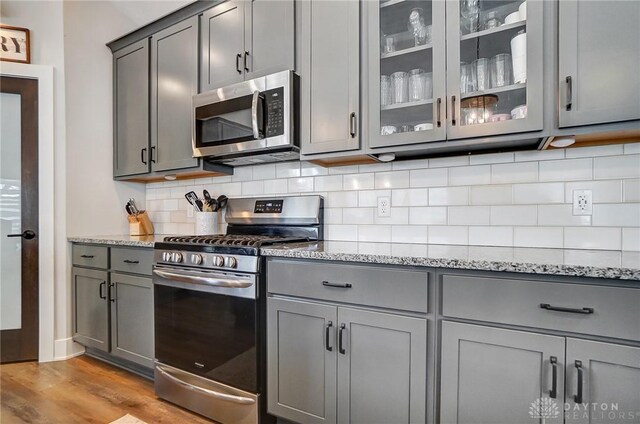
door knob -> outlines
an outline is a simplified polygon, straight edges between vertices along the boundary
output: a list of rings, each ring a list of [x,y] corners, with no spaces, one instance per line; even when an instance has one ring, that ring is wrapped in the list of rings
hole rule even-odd
[[[32,239],[36,237],[36,233],[34,231],[30,230],[26,230],[22,233],[18,234],[8,234],[7,237],[21,237],[28,240]]]

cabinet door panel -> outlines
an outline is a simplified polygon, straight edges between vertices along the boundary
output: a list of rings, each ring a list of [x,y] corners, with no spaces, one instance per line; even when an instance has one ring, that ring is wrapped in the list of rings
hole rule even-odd
[[[108,320],[109,314],[107,295],[108,272],[104,271],[92,270],[74,267],[72,276],[73,306],[73,340],[86,346],[108,351],[109,347]]]
[[[114,64],[114,176],[122,176],[149,172],[149,126],[149,39],[144,39],[114,53],[113,59]]]
[[[112,354],[132,361],[151,368],[153,366],[154,352],[153,292],[151,279],[111,273],[110,297],[111,301],[111,326]]]
[[[520,423],[540,423],[540,418],[529,415],[531,404],[541,398],[549,398],[553,379],[550,357],[555,357],[557,361],[556,374],[556,402],[559,414],[546,417],[546,423],[562,423],[562,399],[564,376],[564,338],[525,332],[449,322],[443,321],[442,326],[441,379],[441,424],[484,423],[503,424]]]
[[[583,340],[567,338],[567,378],[566,401],[569,406],[566,416],[566,423],[627,423],[634,420],[629,418],[629,412],[635,413],[636,420],[640,409],[640,348]],[[578,392],[578,373],[576,361],[580,361],[582,370],[582,405],[576,405],[575,397]],[[583,404],[588,404],[588,408],[584,408]],[[607,407],[606,411],[603,406]]]
[[[239,82],[244,79],[242,68],[242,55],[244,51],[244,12],[245,2],[241,0],[230,0],[212,8],[204,13],[201,17],[200,25],[201,37],[201,79],[200,88],[202,92]],[[241,59],[236,59],[239,54]]]
[[[245,79],[251,79],[285,70],[293,70],[295,66],[294,61],[294,38],[295,12],[293,0],[282,0],[278,1],[266,0],[252,0],[246,5],[245,18],[245,51],[249,53],[246,58]]]
[[[313,423],[336,423],[336,349],[334,344],[336,319],[336,307],[289,300],[268,298],[267,302],[268,308],[268,359],[268,409],[270,413],[296,422]],[[325,344],[326,329],[330,321],[332,325],[329,330],[331,352]]]
[[[356,1],[325,1],[301,2],[304,29],[302,39],[302,144],[301,149],[303,154],[326,153],[359,149],[359,127],[361,119],[359,108],[359,37],[360,2]]]
[[[156,172],[198,166],[198,159],[192,157],[191,129],[192,125],[191,109],[192,96],[197,93],[198,77],[198,17],[193,17],[151,36],[151,44],[151,151],[152,169]]]
[[[342,423],[364,424],[373,423],[424,423],[426,415],[426,320],[381,313],[344,308],[338,308],[338,329],[345,323],[342,337],[345,353],[338,352],[338,421]]]
[[[564,0],[559,2],[559,51],[560,127],[576,126],[636,119],[640,119],[640,79],[637,74],[640,67],[640,50],[637,45],[640,38],[640,2],[634,1],[619,1],[621,2]],[[567,77],[571,77],[571,94]],[[566,106],[571,103],[570,109]]]

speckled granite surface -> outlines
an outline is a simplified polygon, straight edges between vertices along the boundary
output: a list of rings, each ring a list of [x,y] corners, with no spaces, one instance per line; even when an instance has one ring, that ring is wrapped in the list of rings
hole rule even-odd
[[[281,245],[260,249],[263,255],[277,257],[398,265],[421,266],[427,267],[525,273],[633,280],[640,281],[640,252],[597,251],[585,250],[522,248],[471,246],[434,245],[381,243],[329,242],[324,242]]]
[[[94,244],[102,244],[112,246],[146,247],[153,248],[155,242],[159,242],[163,240],[166,235],[128,236],[130,235],[108,235],[104,236],[85,236],[69,237],[67,238],[69,242]]]

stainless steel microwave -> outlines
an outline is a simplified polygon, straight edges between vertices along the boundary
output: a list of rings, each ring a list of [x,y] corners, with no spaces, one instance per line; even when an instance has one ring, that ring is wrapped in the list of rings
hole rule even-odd
[[[299,159],[299,77],[292,71],[284,71],[199,94],[193,96],[193,116],[192,141],[194,157],[202,157],[211,162],[223,163],[234,166]]]

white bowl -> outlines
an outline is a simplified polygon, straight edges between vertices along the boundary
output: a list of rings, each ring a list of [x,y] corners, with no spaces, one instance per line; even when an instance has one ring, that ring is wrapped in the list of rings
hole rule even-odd
[[[414,131],[421,131],[432,130],[433,128],[433,124],[431,123],[421,123],[414,126]]]
[[[522,119],[527,117],[527,105],[520,105],[511,110],[511,115],[512,119]]]
[[[520,20],[526,20],[527,16],[526,9],[526,1],[525,1],[519,6],[519,10]]]
[[[519,11],[516,11],[506,16],[504,21],[504,25],[510,24],[513,23],[518,22],[521,20]]]

